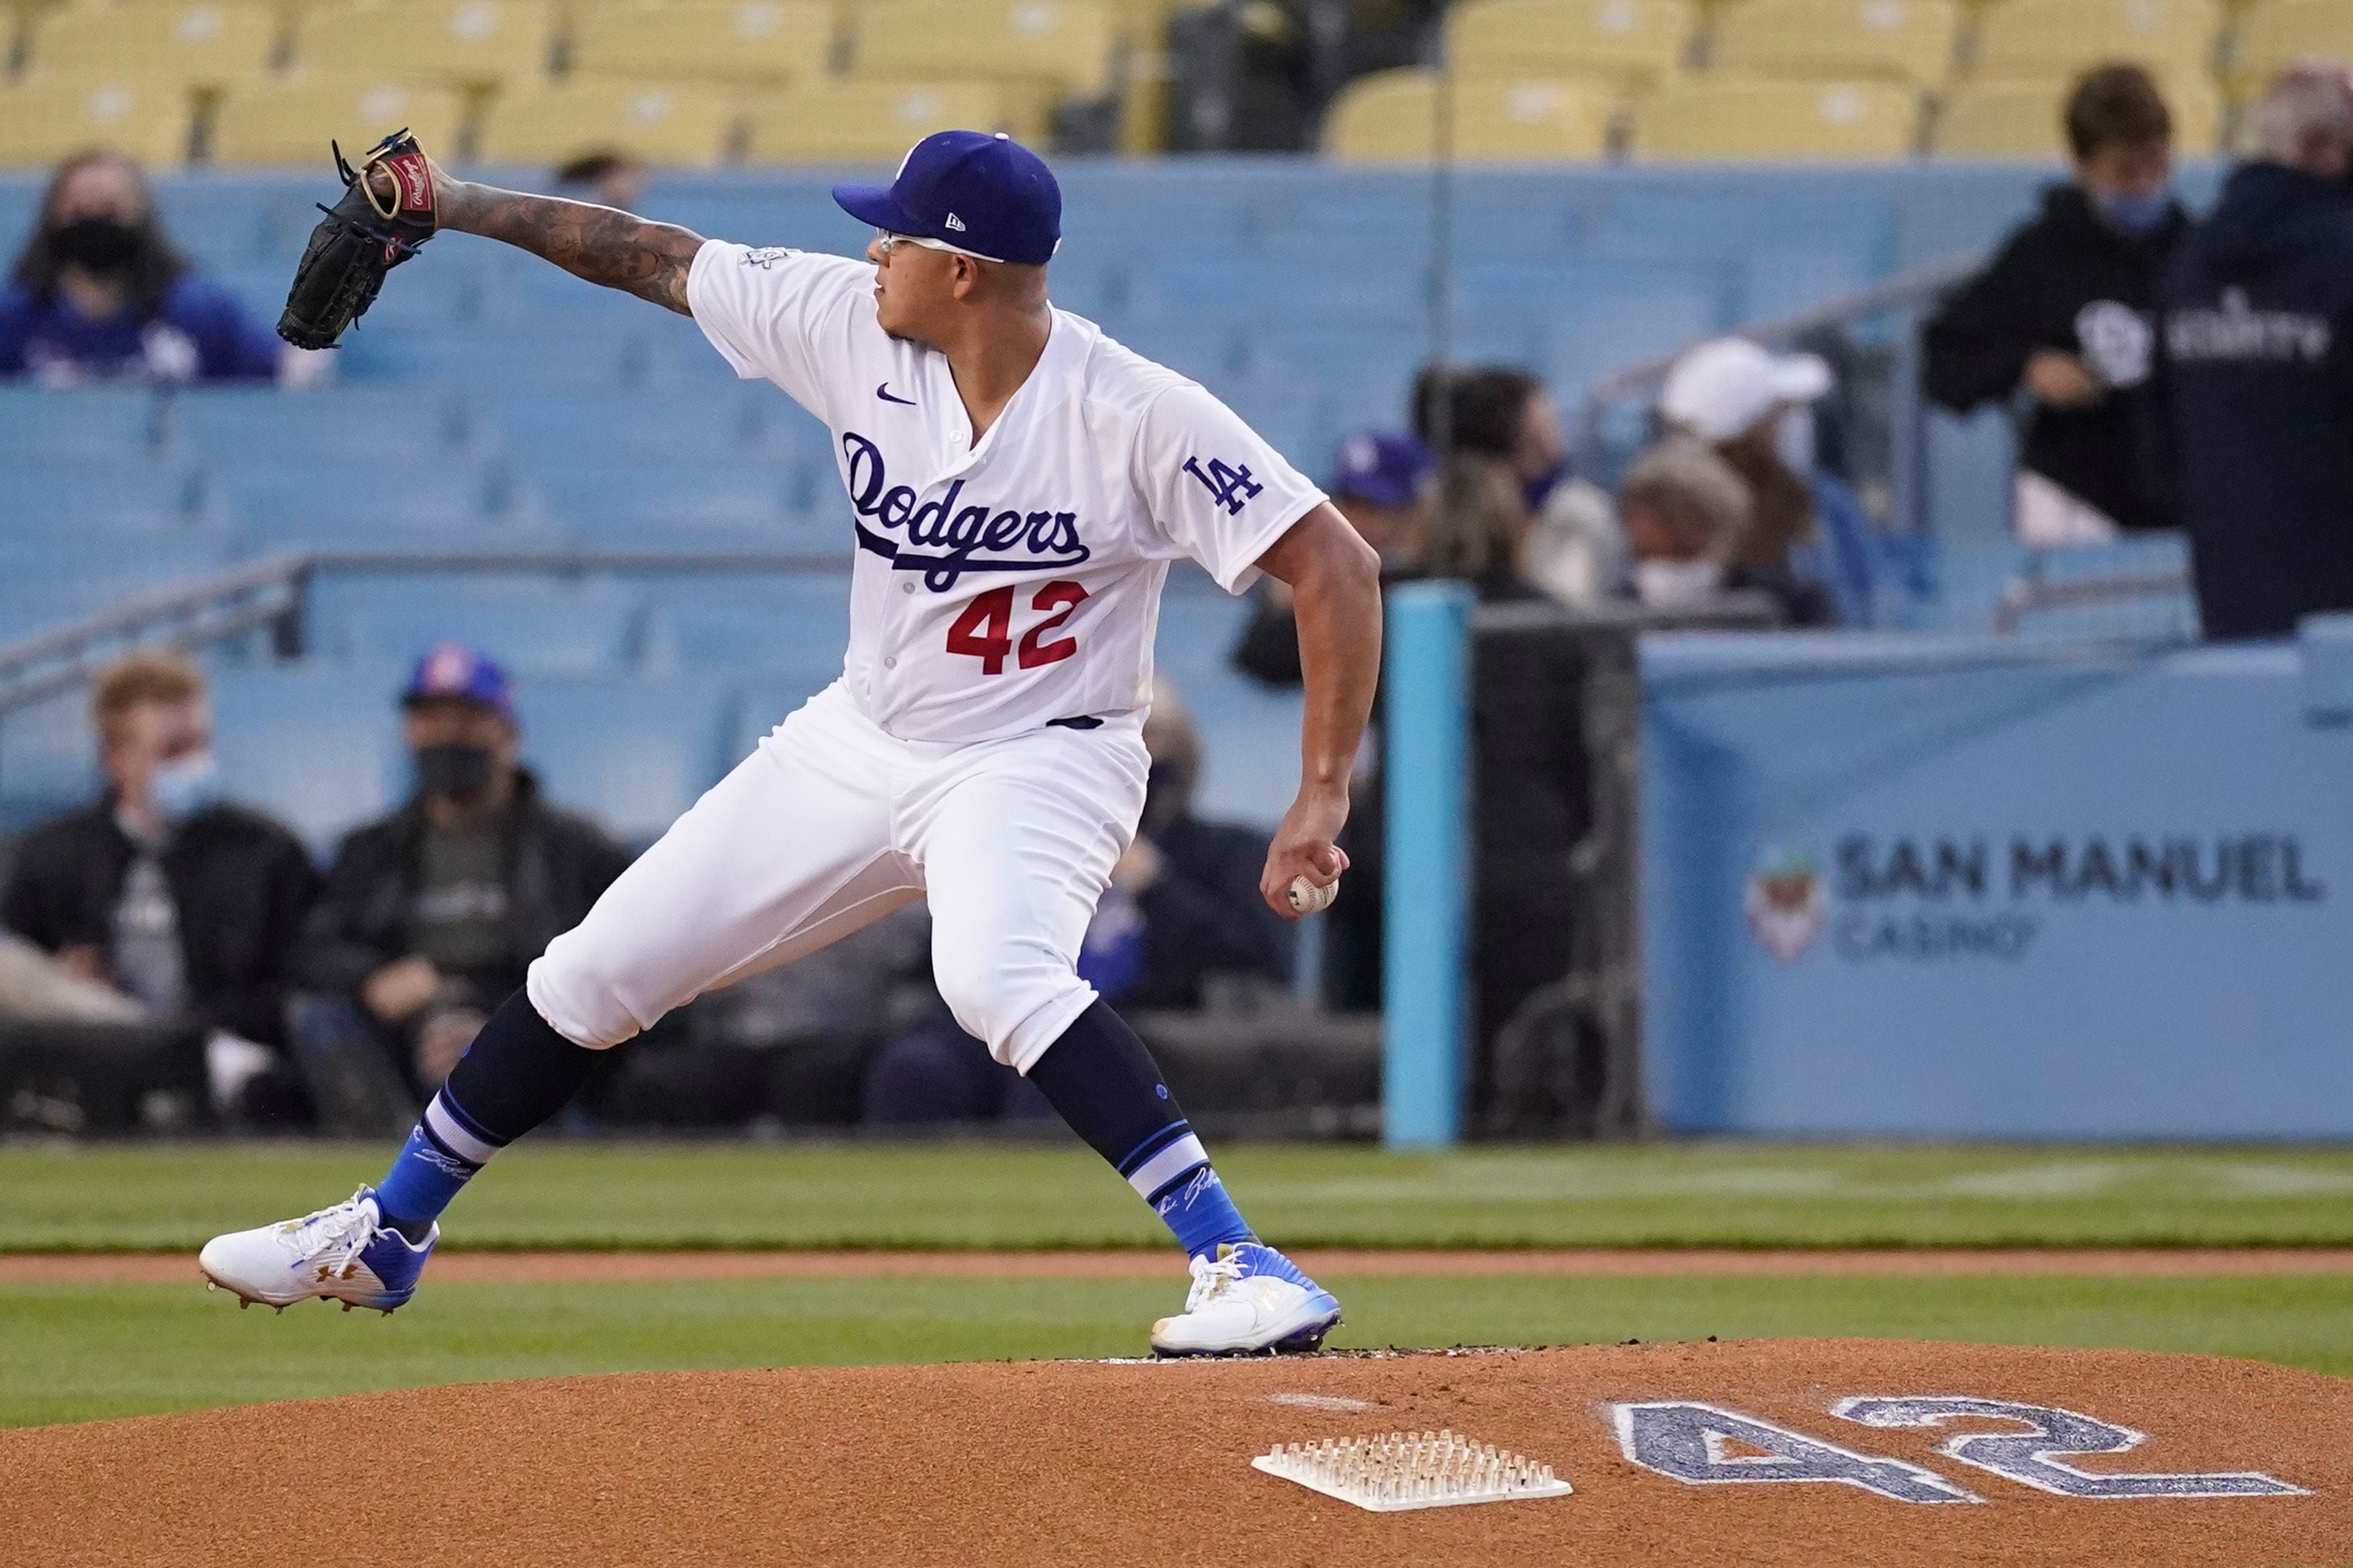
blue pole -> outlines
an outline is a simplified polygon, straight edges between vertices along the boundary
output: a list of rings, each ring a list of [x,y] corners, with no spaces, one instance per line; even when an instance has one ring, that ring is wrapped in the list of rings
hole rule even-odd
[[[1392,1149],[1449,1148],[1461,1138],[1465,1037],[1469,858],[1469,689],[1471,590],[1460,583],[1425,583],[1400,586],[1388,599],[1384,785],[1388,805],[1385,904],[1383,1140]]]

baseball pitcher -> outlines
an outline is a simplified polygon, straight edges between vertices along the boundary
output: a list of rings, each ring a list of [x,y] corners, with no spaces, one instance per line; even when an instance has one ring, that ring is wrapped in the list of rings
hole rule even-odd
[[[740,377],[768,380],[828,426],[855,533],[849,642],[841,676],[779,725],[612,887],[578,927],[553,942],[449,1075],[379,1184],[302,1218],[214,1238],[199,1258],[207,1277],[246,1300],[281,1307],[313,1296],[389,1311],[409,1300],[438,1237],[438,1215],[493,1155],[563,1108],[596,1058],[697,994],[810,952],[917,897],[929,901],[936,984],[961,1024],[1022,1074],[1162,1218],[1190,1258],[1185,1310],[1155,1324],[1150,1342],[1165,1355],[1313,1350],[1340,1320],[1340,1303],[1249,1228],[1140,1039],[1075,972],[1082,938],[1111,869],[1136,830],[1148,767],[1142,738],[1159,595],[1171,561],[1192,558],[1233,594],[1269,573],[1293,589],[1306,693],[1301,786],[1270,846],[1261,891],[1286,917],[1327,904],[1347,861],[1335,844],[1379,664],[1378,561],[1319,491],[1203,387],[1131,352],[1047,298],[1062,209],[1056,178],[1036,153],[1004,136],[949,131],[916,144],[889,186],[837,185],[839,205],[877,231],[863,260],[717,241],[615,210],[454,181],[403,135],[366,157],[307,249],[280,331],[298,342],[329,342],[373,300],[385,274],[442,229],[494,237],[692,319]]]

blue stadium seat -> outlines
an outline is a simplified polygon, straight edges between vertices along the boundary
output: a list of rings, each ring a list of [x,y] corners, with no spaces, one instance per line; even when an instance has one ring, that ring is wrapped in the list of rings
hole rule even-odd
[[[581,331],[563,326],[480,328],[461,332],[366,331],[364,325],[338,349],[342,372],[352,380],[436,381],[480,394],[527,388],[552,389],[612,388],[643,382],[648,350],[641,332]]]
[[[636,661],[642,637],[642,596],[617,583],[552,586],[534,579],[455,584],[443,581],[396,588],[383,584],[345,590],[340,606],[314,606],[310,635],[317,652],[364,660],[408,661],[439,642],[457,640],[482,649],[519,672],[583,675],[619,671]]]
[[[640,844],[657,837],[731,765],[727,721],[733,697],[728,682],[713,678],[685,676],[666,678],[532,679],[517,682],[524,757],[553,800],[587,814],[613,835]]]
[[[1242,331],[1210,321],[1126,318],[1102,323],[1108,336],[1138,353],[1214,388],[1240,371],[1244,360]]]
[[[478,417],[485,439],[533,473],[551,471],[580,463],[614,464],[625,459],[720,458],[749,455],[761,430],[755,411],[748,397],[684,400],[635,394],[529,391],[482,400]]]
[[[190,388],[167,399],[162,418],[167,440],[175,449],[223,468],[295,462],[311,468],[343,453],[357,460],[400,458],[405,464],[446,452],[456,444],[462,428],[456,405],[436,394],[406,389],[330,386],[295,394],[274,388]]]
[[[1388,321],[1413,313],[1426,304],[1426,271],[1419,258],[1395,253],[1377,268],[1339,269],[1322,260],[1249,256],[1216,260],[1156,260],[1133,276],[1131,308],[1136,315],[1182,321]]]
[[[147,388],[137,385],[106,386],[64,390],[16,383],[0,385],[0,463],[13,470],[16,465],[69,460],[121,461],[153,451],[156,437],[156,399]]]
[[[73,691],[0,716],[0,796],[12,818],[37,816],[80,804],[93,793],[99,781],[96,736],[89,717],[86,692]]]
[[[227,465],[217,480],[227,515],[248,545],[259,547],[390,548],[444,543],[480,544],[481,522],[492,510],[491,479],[479,465],[468,460],[426,461],[370,457],[361,447],[347,458]]]
[[[1204,759],[1195,808],[1204,816],[1259,825],[1273,825],[1288,806],[1299,783],[1299,731],[1302,700],[1296,691],[1270,691],[1233,668],[1229,656],[1250,610],[1247,598],[1227,595],[1202,574],[1180,570],[1173,574],[1162,606],[1155,653],[1155,668],[1175,683],[1204,737]]]
[[[350,829],[390,811],[408,792],[408,764],[401,748],[396,699],[406,670],[394,663],[359,664],[315,660],[287,666],[221,666],[214,670],[212,699],[223,787],[228,796],[259,808],[285,822],[323,860]]]
[[[1294,465],[1313,474],[1318,470],[1327,454],[1320,448],[1324,422],[1318,389],[1293,376],[1238,378],[1221,384],[1221,399],[1258,434]]]
[[[846,576],[828,574],[771,576],[732,586],[726,597],[712,603],[706,594],[697,603],[678,593],[659,594],[646,633],[649,657],[659,666],[735,670],[839,668],[849,632],[849,584]]]
[[[73,540],[69,548],[55,540],[0,537],[0,639],[61,624],[117,605],[128,598],[199,579],[224,569],[228,552],[225,541],[197,532],[142,537],[94,531]]]
[[[60,539],[87,529],[153,533],[185,527],[195,517],[202,491],[187,465],[131,454],[111,458],[93,456],[82,461],[10,461],[5,477],[9,533],[18,539],[37,536]]]
[[[796,477],[789,466],[743,460],[566,463],[546,460],[543,454],[533,452],[521,458],[522,478],[546,514],[568,528],[616,521],[652,530],[671,522],[754,527],[781,523],[795,514]]]

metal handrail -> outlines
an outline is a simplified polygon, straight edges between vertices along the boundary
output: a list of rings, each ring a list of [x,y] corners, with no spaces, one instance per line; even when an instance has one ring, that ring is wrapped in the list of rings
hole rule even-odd
[[[838,556],[746,551],[710,552],[566,549],[485,552],[324,551],[282,554],[141,595],[76,622],[0,644],[0,716],[71,689],[90,679],[104,658],[140,642],[190,651],[267,626],[275,628],[275,650],[285,658],[303,653],[303,623],[309,586],[321,574],[380,574],[637,572],[725,574],[755,573],[844,572],[848,563]]]

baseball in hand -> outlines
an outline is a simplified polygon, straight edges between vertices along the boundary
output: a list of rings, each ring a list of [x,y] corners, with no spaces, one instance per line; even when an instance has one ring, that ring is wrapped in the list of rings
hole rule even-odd
[[[1294,876],[1287,890],[1288,900],[1293,910],[1303,914],[1317,913],[1330,907],[1336,898],[1339,884],[1336,879],[1329,885],[1318,886],[1303,874]]]

